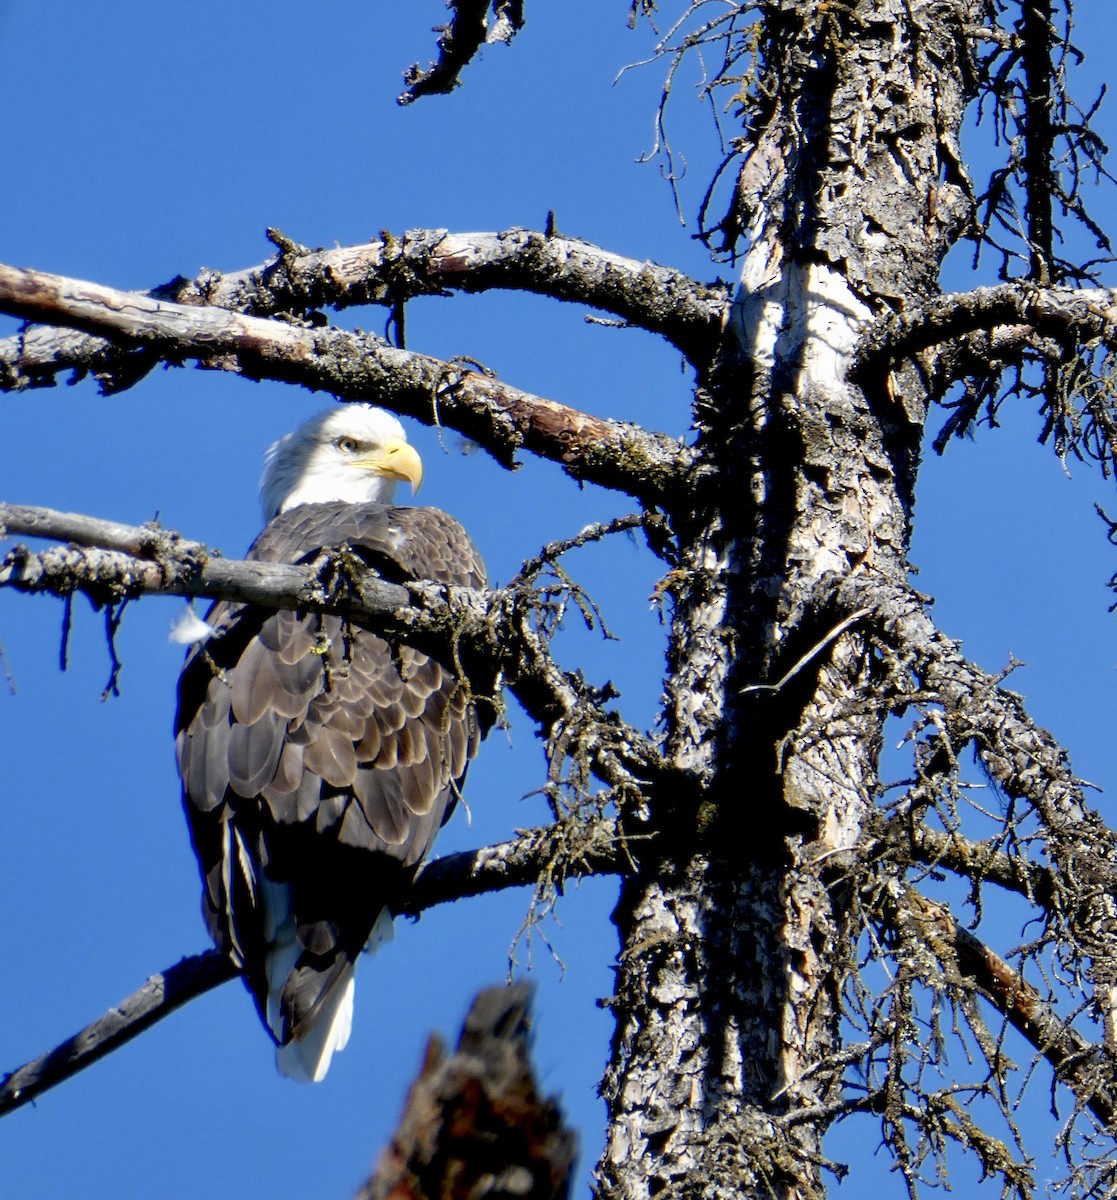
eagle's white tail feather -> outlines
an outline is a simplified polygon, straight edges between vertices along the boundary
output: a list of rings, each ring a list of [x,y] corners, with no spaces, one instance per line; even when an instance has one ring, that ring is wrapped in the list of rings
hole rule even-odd
[[[334,1053],[345,1048],[351,1034],[355,983],[354,977],[355,965],[349,963],[343,981],[323,1007],[314,1024],[305,1037],[276,1048],[276,1061],[280,1074],[300,1082],[319,1082],[325,1077]]]
[[[277,1047],[276,1060],[280,1074],[301,1082],[319,1082],[327,1073],[333,1054],[345,1048],[351,1035],[355,985],[355,964],[350,962],[329,1001],[317,1015],[313,1026],[301,1040]],[[268,988],[266,1019],[277,1039],[283,1036],[281,996],[289,975],[295,968],[301,952],[297,939],[295,918],[291,908],[290,885],[277,883],[261,875],[261,888],[268,945],[265,956],[265,966]],[[377,918],[364,948],[370,955],[394,937],[394,925],[389,909],[383,908]]]

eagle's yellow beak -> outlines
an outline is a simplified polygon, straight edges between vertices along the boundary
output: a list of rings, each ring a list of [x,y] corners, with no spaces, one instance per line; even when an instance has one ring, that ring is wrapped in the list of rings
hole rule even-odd
[[[360,460],[358,465],[371,473],[409,482],[413,493],[417,492],[422,481],[423,473],[422,461],[416,450],[407,441],[397,440],[388,440],[375,452]]]

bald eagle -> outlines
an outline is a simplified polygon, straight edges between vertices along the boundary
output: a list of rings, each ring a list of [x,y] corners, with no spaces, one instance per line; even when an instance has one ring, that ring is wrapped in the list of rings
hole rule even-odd
[[[413,878],[450,812],[482,732],[466,687],[448,665],[335,616],[270,610],[248,604],[217,602],[206,616],[206,639],[190,649],[179,682],[176,746],[187,816],[203,882],[203,912],[212,937],[241,973],[275,1042],[280,1072],[305,1082],[323,1079],[334,1052],[345,1047],[352,1024],[355,959],[390,936],[392,906]],[[261,488],[266,526],[248,553],[250,561],[311,562],[323,548],[347,547],[387,580],[424,579],[451,585],[484,586],[484,564],[458,522],[437,509],[391,506],[397,481],[420,484],[422,465],[395,417],[369,405],[347,405],[328,410],[274,444],[267,453]]]

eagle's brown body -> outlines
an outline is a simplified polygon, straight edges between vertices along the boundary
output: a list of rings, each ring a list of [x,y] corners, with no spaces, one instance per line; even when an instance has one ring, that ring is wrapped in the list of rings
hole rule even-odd
[[[450,810],[481,733],[466,687],[445,664],[335,616],[303,614],[221,602],[206,617],[214,632],[190,653],[180,679],[176,742],[187,814],[204,881],[203,911],[214,939],[238,966],[278,1044],[281,1070],[300,1078],[321,1078],[333,1050],[345,1045],[352,1002],[352,963],[427,853]],[[484,564],[459,523],[436,509],[334,502],[304,504],[281,513],[268,524],[248,555],[251,560],[310,562],[324,548],[347,546],[386,579],[426,579],[450,585],[484,586]]]

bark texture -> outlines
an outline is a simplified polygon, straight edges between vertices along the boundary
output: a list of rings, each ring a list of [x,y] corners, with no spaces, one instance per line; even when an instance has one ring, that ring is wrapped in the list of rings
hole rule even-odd
[[[863,636],[850,630],[783,686],[771,686],[836,619],[814,601],[822,580],[858,573],[899,585],[905,574],[919,425],[929,397],[910,372],[890,390],[866,391],[847,382],[851,355],[872,319],[922,301],[934,292],[939,264],[970,210],[955,151],[972,68],[968,33],[986,14],[981,3],[820,3],[766,4],[757,93],[732,217],[750,238],[723,358],[702,383],[697,461],[745,502],[732,507],[696,486],[691,510],[674,514],[680,541],[667,713],[667,757],[692,784],[684,806],[674,796],[651,818],[671,829],[670,851],[625,884],[617,916],[623,946],[617,993],[618,1033],[605,1090],[612,1121],[600,1178],[605,1196],[822,1195],[824,1121],[796,1122],[796,1112],[832,1106],[839,1095],[838,1024],[842,972],[853,955],[843,875],[874,800],[883,709],[860,703],[873,672]]]
[[[948,406],[937,447],[994,415],[1006,396],[1036,397],[1054,450],[1117,468],[1117,299],[1057,256],[1061,219],[1084,216],[1076,174],[1102,154],[1086,123],[1071,121],[1062,71],[1070,51],[1048,0],[774,0],[709,7],[695,0],[659,44],[671,77],[687,52],[723,56],[708,87],[733,87],[735,177],[719,233],[741,272],[736,293],[545,230],[458,234],[428,229],[335,250],[309,250],[270,230],[275,259],[227,276],[208,272],[141,294],[0,266],[0,309],[41,323],[0,344],[0,388],[48,386],[64,371],[93,372],[108,392],[135,385],[156,363],[185,361],[371,400],[466,433],[505,466],[527,453],[561,463],[568,475],[635,497],[639,511],[544,547],[511,582],[490,591],[387,584],[336,555],[264,575],[168,531],[0,504],[0,533],[66,542],[43,550],[13,545],[0,563],[0,587],[89,596],[107,608],[110,643],[122,600],[156,591],[343,613],[390,637],[452,653],[476,692],[508,687],[539,727],[555,824],[426,868],[401,910],[534,881],[536,902],[551,903],[568,875],[620,874],[614,1041],[602,1084],[609,1124],[595,1179],[602,1200],[817,1198],[848,1168],[828,1160],[824,1137],[837,1118],[866,1117],[912,1196],[955,1145],[1016,1197],[1036,1195],[1033,1156],[1015,1125],[1005,1031],[1017,1030],[1074,1112],[1060,1136],[1077,1194],[1112,1194],[1117,1045],[1117,836],[1090,808],[1065,751],[1003,682],[968,661],[907,582],[914,490],[927,413]],[[403,346],[406,302],[423,295],[511,288],[590,305],[667,339],[695,371],[692,442],[610,420],[514,389],[472,363],[438,361]],[[666,568],[655,595],[670,616],[661,726],[648,733],[623,720],[612,694],[553,657],[550,637],[570,605],[593,610],[560,561],[579,547],[636,529]],[[452,1058],[433,1050],[400,1133],[368,1195],[561,1194],[560,1172],[493,1162],[487,1122],[495,1112],[476,1043]],[[410,97],[450,88],[482,41],[520,28],[522,4],[454,3],[432,68],[412,73]],[[988,945],[930,890],[944,872],[965,882],[978,923],[990,891],[1025,905],[1041,932],[1016,952]],[[979,203],[961,160],[959,130],[975,97],[991,104],[1008,148]],[[945,253],[966,235],[1004,255],[997,286],[943,296],[938,283]],[[331,327],[322,310],[374,304],[390,308],[397,344]],[[972,834],[962,759],[969,750],[1004,804]],[[878,771],[887,719],[902,719],[911,777],[885,787]],[[533,1091],[531,1102],[553,1162],[568,1159],[569,1144]],[[493,1054],[518,1107],[530,1090],[502,1047]],[[15,1073],[0,1105],[22,1102],[30,1075]],[[450,1102],[468,1091],[475,1129]]]

